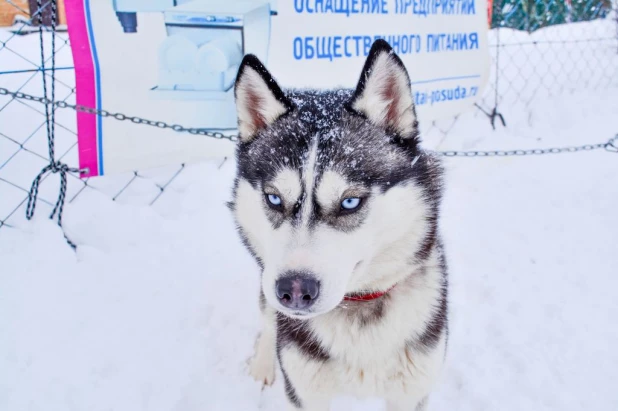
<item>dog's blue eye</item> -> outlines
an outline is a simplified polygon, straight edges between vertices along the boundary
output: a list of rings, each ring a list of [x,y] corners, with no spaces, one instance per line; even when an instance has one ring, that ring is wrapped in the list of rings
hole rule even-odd
[[[341,203],[341,207],[346,210],[353,210],[357,208],[360,204],[361,200],[360,198],[352,197],[350,198],[345,198]]]
[[[267,196],[268,200],[272,205],[276,206],[280,206],[282,202],[281,198],[278,196],[274,194],[268,194]]]

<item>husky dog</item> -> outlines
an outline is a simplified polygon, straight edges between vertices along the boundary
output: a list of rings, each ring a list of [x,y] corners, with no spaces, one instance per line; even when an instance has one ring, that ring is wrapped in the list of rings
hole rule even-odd
[[[242,240],[261,268],[261,308],[264,324],[248,367],[251,375],[262,383],[271,384],[279,361],[290,410],[328,410],[331,399],[337,396],[384,397],[390,410],[423,410],[444,361],[447,338],[447,273],[438,228],[442,168],[436,158],[420,149],[418,126],[408,73],[387,42],[379,40],[373,44],[355,90],[292,90],[284,92],[257,58],[248,54],[241,64],[235,86],[240,141],[237,150],[237,173],[231,206]]]

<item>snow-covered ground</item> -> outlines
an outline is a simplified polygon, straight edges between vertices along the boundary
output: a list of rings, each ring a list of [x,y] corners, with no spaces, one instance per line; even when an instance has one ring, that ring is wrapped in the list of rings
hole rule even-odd
[[[246,368],[258,329],[258,270],[237,238],[231,216],[224,203],[229,199],[235,163],[231,160],[187,166],[152,207],[143,201],[153,186],[136,184],[115,201],[109,196],[131,176],[102,177],[65,207],[65,232],[78,246],[76,254],[66,244],[58,227],[45,217],[51,208],[42,202],[33,222],[25,221],[22,209],[10,218],[10,227],[0,227],[0,410],[179,411],[232,410],[281,410],[285,400],[280,377],[272,388],[263,389],[247,375]],[[430,400],[430,410],[510,411],[531,410],[609,410],[618,408],[618,276],[618,153],[600,151],[532,157],[447,159],[448,176],[442,224],[451,274],[451,333],[447,363],[440,385]],[[445,149],[502,149],[547,147],[604,142],[618,132],[618,88],[589,89],[573,87],[573,94],[539,96],[524,108],[513,103],[502,107],[510,127],[493,132],[483,115],[462,116],[446,137],[427,137],[427,147]],[[16,199],[1,178],[27,186],[44,162],[29,164],[22,150],[23,159],[0,169],[0,212]],[[0,133],[18,137],[31,123],[18,115],[32,115],[31,109],[23,105],[12,108],[11,117],[0,117]],[[341,398],[333,404],[333,410],[384,410],[382,401]],[[144,172],[151,180],[165,182],[175,168]],[[57,187],[55,175],[45,182],[42,193],[52,202]],[[32,149],[46,151],[43,132],[29,139]],[[12,154],[0,137],[0,163]],[[66,124],[67,142],[74,128],[70,115],[63,114]],[[25,45],[32,37],[22,39],[22,48],[36,61],[36,53]],[[603,58],[616,65],[615,51],[606,50]],[[73,148],[67,143],[67,161],[73,161]],[[78,182],[71,182],[69,191],[81,188]],[[6,77],[0,77],[0,86],[7,86]]]

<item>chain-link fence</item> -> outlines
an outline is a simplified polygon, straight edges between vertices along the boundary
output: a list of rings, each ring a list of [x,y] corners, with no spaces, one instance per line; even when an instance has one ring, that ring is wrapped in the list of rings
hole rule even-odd
[[[75,81],[70,47],[62,10],[62,1],[58,2],[58,25],[52,34],[51,26],[52,0],[42,1],[39,7],[36,1],[0,0],[0,38],[0,87],[13,91],[52,98],[51,87],[43,93],[43,77],[50,85],[52,81],[52,71],[50,67],[53,49],[55,53],[56,65],[53,75],[55,79],[55,101],[75,104]],[[0,200],[0,228],[12,226],[24,218],[33,179],[50,162],[45,107],[42,103],[7,95],[0,95]],[[129,201],[135,204],[154,204],[183,169],[184,164],[160,169],[95,179],[80,179],[78,173],[67,173],[66,200],[73,203],[84,191],[97,190],[115,201]],[[74,111],[54,107],[54,130],[55,160],[63,164],[78,165],[76,124]],[[42,176],[38,191],[39,211],[52,213],[58,199],[58,184],[52,172]],[[43,23],[43,48],[38,34],[39,18]],[[48,184],[42,184],[49,178],[55,181]],[[41,48],[45,52],[41,58]]]
[[[51,176],[58,173],[67,180],[63,194],[68,202],[77,201],[83,192],[95,189],[115,201],[154,205],[184,169],[184,164],[117,176],[80,179],[77,173],[67,173],[68,167],[78,164],[75,111],[65,107],[75,104],[75,83],[71,52],[63,14],[64,4],[62,0],[0,0],[0,88],[11,92],[0,93],[0,224],[0,229],[14,225],[24,218],[33,179],[46,165],[50,168],[42,175],[38,190],[39,206],[50,213],[58,208],[58,184],[42,184]],[[618,27],[617,2],[609,0],[499,0],[491,3],[488,15],[492,29],[489,34],[491,59],[491,73],[489,86],[477,109],[465,115],[501,127],[515,114],[523,118],[543,97],[564,95],[583,90],[599,90],[611,87],[618,89]],[[436,143],[458,131],[462,117],[455,118],[423,125],[424,140]],[[556,153],[564,150],[554,148],[487,152],[444,152],[445,155],[518,155]],[[591,136],[590,144],[579,148],[568,148],[564,151],[586,150],[604,148],[615,149],[616,141],[610,144],[602,142],[609,136]],[[13,92],[43,97],[56,101],[56,105],[46,105]],[[51,130],[55,141],[51,163],[48,136]],[[44,90],[44,81],[55,86]],[[53,54],[55,56],[54,69],[50,69]]]
[[[552,96],[567,96],[575,92],[599,90],[618,87],[618,2],[609,0],[494,0],[491,4],[489,43],[491,58],[491,71],[489,85],[476,115],[483,113],[489,116],[501,113],[507,120],[515,115],[520,118],[524,118],[535,109],[535,103]],[[435,138],[443,138],[449,133],[456,132],[459,121],[455,118],[432,125],[425,133]],[[493,116],[491,120],[501,125],[501,118]]]

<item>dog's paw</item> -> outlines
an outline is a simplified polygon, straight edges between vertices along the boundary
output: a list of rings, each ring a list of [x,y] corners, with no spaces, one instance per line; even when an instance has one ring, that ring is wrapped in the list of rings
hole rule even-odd
[[[260,355],[258,353],[248,361],[248,365],[249,373],[255,380],[262,383],[267,386],[272,385],[275,379],[275,360],[274,356],[266,355]]]

